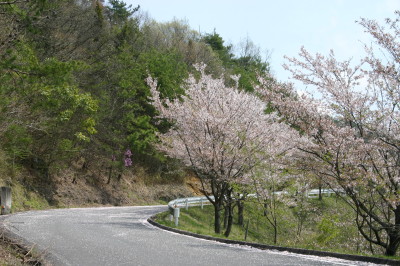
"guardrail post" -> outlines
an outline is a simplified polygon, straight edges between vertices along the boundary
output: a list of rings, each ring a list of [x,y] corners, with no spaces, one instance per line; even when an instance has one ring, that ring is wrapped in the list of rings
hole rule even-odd
[[[189,207],[188,200],[186,197],[185,204],[185,209],[188,210],[188,205]]]
[[[11,194],[11,188],[9,187],[1,187],[0,195],[1,213],[2,215],[11,213],[11,205],[12,201]]]
[[[203,198],[201,198],[201,203],[200,201],[201,207],[202,210],[204,206]]]
[[[179,222],[180,210],[179,208],[175,208],[174,211],[175,226],[177,227]]]

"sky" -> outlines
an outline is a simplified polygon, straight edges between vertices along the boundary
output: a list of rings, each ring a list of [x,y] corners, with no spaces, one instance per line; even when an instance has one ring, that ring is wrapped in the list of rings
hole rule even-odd
[[[281,67],[285,62],[284,55],[295,58],[303,45],[311,53],[319,53],[327,55],[332,48],[338,59],[343,60],[351,57],[355,60],[364,56],[363,43],[370,44],[372,40],[360,25],[355,22],[361,18],[373,19],[383,25],[386,18],[395,18],[394,10],[400,10],[400,0],[244,0],[125,0],[124,2],[133,6],[140,5],[141,12],[145,13],[158,22],[167,22],[174,19],[185,20],[195,30],[205,33],[211,33],[215,31],[224,39],[226,44],[238,45],[242,41],[248,38],[259,47],[263,56],[269,55],[269,60],[272,72],[279,81],[290,81],[290,73]]]

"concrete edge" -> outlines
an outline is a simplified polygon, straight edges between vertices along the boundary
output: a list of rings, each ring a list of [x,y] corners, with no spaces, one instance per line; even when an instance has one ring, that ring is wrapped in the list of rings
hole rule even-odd
[[[323,251],[295,248],[276,246],[256,243],[233,240],[220,238],[204,235],[169,227],[158,223],[155,220],[155,216],[151,216],[147,221],[151,224],[162,229],[173,232],[194,237],[202,239],[210,240],[219,242],[223,243],[240,245],[247,246],[263,250],[272,250],[285,251],[298,254],[306,255],[310,255],[324,257],[332,257],[352,261],[359,261],[373,263],[378,264],[391,265],[395,266],[400,265],[400,261],[387,259],[364,256]]]

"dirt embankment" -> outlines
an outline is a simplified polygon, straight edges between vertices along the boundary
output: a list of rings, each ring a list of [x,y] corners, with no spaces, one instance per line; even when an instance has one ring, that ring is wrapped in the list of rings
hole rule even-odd
[[[106,206],[124,206],[131,205],[164,204],[176,198],[194,196],[203,194],[199,180],[191,174],[181,170],[172,172],[167,175],[161,175],[139,166],[135,166],[131,168],[118,171],[111,169],[104,164],[100,163],[88,165],[83,162],[75,162],[69,167],[60,169],[47,174],[32,168],[21,168],[15,177],[0,178],[0,185],[6,185],[11,186],[13,193],[13,211],[20,211],[32,209],[67,207]]]
[[[0,169],[0,186],[8,186],[12,187],[13,207],[13,212],[37,209],[72,207],[113,206],[145,205],[150,204],[164,204],[176,198],[201,195],[201,185],[197,177],[179,170],[176,175],[169,173],[168,178],[163,177],[155,174],[151,174],[142,167],[133,167],[122,172],[114,171],[100,163],[88,166],[81,162],[76,162],[69,167],[47,174],[35,168],[18,168],[16,172],[11,172],[4,167]],[[30,252],[22,249],[15,243],[11,243],[6,239],[0,238],[0,265],[31,265],[37,263],[36,258],[31,256]]]

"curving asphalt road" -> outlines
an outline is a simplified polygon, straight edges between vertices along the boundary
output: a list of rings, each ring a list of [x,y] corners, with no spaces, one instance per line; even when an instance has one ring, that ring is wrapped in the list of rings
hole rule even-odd
[[[45,252],[48,261],[54,265],[114,265],[172,265],[177,266],[182,265],[227,265],[231,266],[240,265],[372,265],[359,262],[352,262],[338,259],[315,257],[275,251],[263,251],[247,247],[236,246],[184,236],[159,229],[149,224],[147,218],[159,212],[167,210],[167,206],[146,206],[144,207],[120,207],[98,208],[64,209],[25,212],[7,216],[3,219],[3,226],[8,230],[24,239],[30,243],[34,243],[40,251]]]

